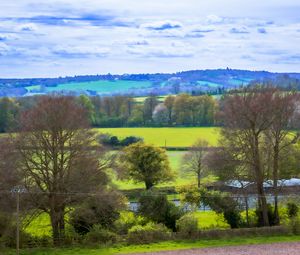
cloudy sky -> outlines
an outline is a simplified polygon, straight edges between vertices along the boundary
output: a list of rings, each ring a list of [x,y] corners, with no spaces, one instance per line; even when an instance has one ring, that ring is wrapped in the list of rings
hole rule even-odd
[[[288,72],[300,72],[300,0],[294,0],[189,0],[180,1],[170,0],[50,0],[46,1],[28,0],[0,0],[0,77],[52,77],[69,75],[115,73],[175,72],[183,70],[196,69],[231,68]]]

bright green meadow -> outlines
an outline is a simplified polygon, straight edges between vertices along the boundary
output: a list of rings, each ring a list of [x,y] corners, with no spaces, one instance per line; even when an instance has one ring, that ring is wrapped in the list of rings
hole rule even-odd
[[[152,144],[156,146],[179,147],[188,147],[192,145],[198,139],[204,139],[208,141],[212,147],[218,145],[219,132],[219,128],[213,127],[208,127],[172,128],[163,128],[102,128],[96,129],[102,133],[109,133],[116,136],[120,137],[120,138],[128,136],[135,136],[142,137],[146,143]]]

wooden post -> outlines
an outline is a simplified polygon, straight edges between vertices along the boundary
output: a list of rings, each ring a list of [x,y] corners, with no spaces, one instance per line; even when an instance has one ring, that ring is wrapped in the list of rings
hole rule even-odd
[[[19,250],[20,246],[19,248],[20,238],[20,222],[19,217],[20,201],[20,192],[18,189],[17,194],[17,204],[16,209],[17,207],[16,212],[16,254],[19,255],[20,251]]]

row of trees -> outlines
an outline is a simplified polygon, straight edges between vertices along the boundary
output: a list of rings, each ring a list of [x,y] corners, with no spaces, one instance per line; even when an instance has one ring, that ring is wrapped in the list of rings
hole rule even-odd
[[[76,102],[85,109],[90,124],[95,127],[112,127],[135,126],[209,126],[215,125],[215,115],[217,107],[217,102],[212,97],[207,95],[197,96],[191,96],[187,94],[181,94],[177,96],[169,96],[165,98],[164,102],[160,102],[156,96],[150,96],[140,103],[135,101],[134,98],[125,96],[99,97],[88,97],[83,95],[76,98]],[[0,132],[6,132],[17,128],[17,121],[21,112],[28,110],[37,104],[39,96],[12,99],[14,98],[0,98]]]
[[[279,179],[288,179],[299,175],[299,160],[300,156],[299,145],[300,98],[298,93],[290,92],[283,92],[272,87],[250,87],[239,93],[225,97],[221,104],[221,108],[218,114],[220,120],[223,124],[218,148],[212,148],[207,151],[207,142],[204,140],[200,140],[193,145],[190,150],[185,156],[183,162],[183,166],[194,173],[197,179],[198,185],[200,189],[201,179],[209,173],[212,173],[224,181],[234,181],[239,183],[242,189],[246,183],[251,183],[255,185],[254,189],[257,195],[258,207],[262,226],[276,225],[280,224],[278,198],[281,188],[279,184]],[[274,199],[274,209],[271,217],[268,209],[265,188],[264,184],[268,181],[272,187]]]

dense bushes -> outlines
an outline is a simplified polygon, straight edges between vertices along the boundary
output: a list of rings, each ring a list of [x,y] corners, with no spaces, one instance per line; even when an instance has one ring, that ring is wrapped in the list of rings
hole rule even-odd
[[[274,209],[269,203],[267,206],[267,210],[269,222],[270,227],[271,226],[275,226],[276,224],[276,222],[274,213]],[[263,226],[263,218],[262,211],[258,209],[256,209],[255,214],[256,212],[257,220],[257,226]]]
[[[125,138],[120,140],[117,136],[112,136],[109,134],[103,134],[99,136],[100,142],[100,143],[105,145],[114,146],[120,146],[122,147],[131,145],[131,144],[143,141],[143,139],[139,137],[131,136],[125,137]]]
[[[183,215],[183,211],[173,203],[168,201],[166,195],[163,195],[154,191],[150,190],[151,191],[144,192],[141,196],[139,200],[140,205],[139,209],[139,213],[155,222],[163,224],[174,231],[176,230],[176,221]]]
[[[227,221],[231,228],[237,228],[242,225],[242,221],[239,208],[238,209],[238,204],[236,200],[232,198],[229,194],[223,192],[217,191],[209,191],[205,189],[202,189],[198,192],[200,192],[201,200],[204,204],[210,207],[210,208],[218,213],[222,213],[226,221]]]
[[[101,225],[98,224],[94,225],[86,235],[85,237],[85,241],[88,243],[113,243],[117,242],[118,238],[118,235],[111,231],[107,229],[104,229],[102,225]]]
[[[133,244],[142,244],[154,242],[159,241],[168,240],[171,236],[170,230],[165,226],[162,224],[156,224],[152,222],[150,222],[145,225],[144,226],[140,225],[135,226],[128,230],[128,237],[127,239],[128,243]]]
[[[73,227],[77,233],[82,234],[86,234],[91,230],[94,225],[100,225],[104,228],[112,228],[113,224],[119,217],[121,209],[125,209],[125,204],[124,197],[115,191],[111,190],[105,192],[106,194],[102,194],[88,198],[79,206],[74,209],[70,216],[70,222]]]
[[[128,230],[134,226],[139,225],[144,225],[146,224],[148,220],[140,215],[137,215],[132,212],[125,211],[121,211],[123,212],[120,212],[120,216],[118,220],[116,220],[114,224],[114,228],[118,234],[122,235],[126,235],[128,232]]]
[[[176,226],[177,232],[178,232],[180,236],[187,237],[191,237],[195,236],[198,232],[198,221],[196,217],[189,213],[184,215],[178,220],[177,219]]]
[[[298,205],[292,202],[288,202],[290,203],[287,203],[287,213],[290,218],[292,218],[296,217],[299,211],[299,207],[297,206]]]

